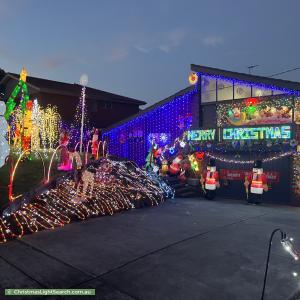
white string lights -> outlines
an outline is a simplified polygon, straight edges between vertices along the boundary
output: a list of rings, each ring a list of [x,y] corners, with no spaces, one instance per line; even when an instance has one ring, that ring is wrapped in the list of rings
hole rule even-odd
[[[219,161],[232,164],[253,164],[254,162],[254,160],[240,160],[228,159],[223,157],[217,156],[211,153],[207,152],[206,153],[207,156],[216,160]],[[263,162],[269,162],[283,158],[294,154],[294,152],[292,151],[288,151],[290,152],[281,153],[278,155],[262,159]]]
[[[87,194],[82,196],[83,192],[76,190],[73,179],[64,179],[59,182],[56,188],[51,189],[43,194],[36,197],[29,203],[22,204],[19,209],[11,213],[7,212],[0,219],[0,243],[3,243],[10,239],[22,237],[25,233],[33,233],[42,230],[54,229],[57,227],[61,227],[73,221],[86,219],[93,216],[112,215],[117,212],[134,208],[146,206],[156,206],[163,202],[165,199],[174,195],[173,191],[156,176],[153,174],[149,175],[144,171],[137,167],[134,163],[126,161],[125,162],[113,161],[106,159],[99,161],[90,169],[96,172],[94,178],[93,187],[87,187]]]

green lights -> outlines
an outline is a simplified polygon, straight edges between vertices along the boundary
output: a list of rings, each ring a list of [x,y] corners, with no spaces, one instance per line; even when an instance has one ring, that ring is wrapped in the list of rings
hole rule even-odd
[[[204,130],[193,130],[187,131],[187,140],[192,141],[211,141],[215,139],[215,135],[216,131],[215,129],[208,129]]]
[[[291,137],[291,126],[289,125],[285,125],[283,126],[279,126],[257,127],[251,127],[243,128],[245,127],[227,128],[223,128],[222,133],[223,140],[256,140],[273,139],[271,140],[278,139],[290,139]]]

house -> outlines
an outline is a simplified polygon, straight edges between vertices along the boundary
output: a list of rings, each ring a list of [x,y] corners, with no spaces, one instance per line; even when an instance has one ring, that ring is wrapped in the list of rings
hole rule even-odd
[[[107,92],[93,88],[87,87],[86,90],[86,102],[88,115],[91,126],[98,128],[105,128],[140,111],[140,106],[145,105],[146,102],[131,98]],[[38,99],[39,104],[45,107],[49,104],[56,105],[61,116],[65,122],[70,123],[74,120],[74,117],[81,93],[81,86],[78,84],[73,84],[34,77],[27,76],[27,80],[28,92],[31,99]],[[14,88],[17,84],[19,79],[19,74],[7,73],[0,82],[0,89],[4,95],[4,100],[8,99]]]
[[[215,158],[223,183],[219,193],[222,197],[239,198],[245,198],[245,190],[242,183],[246,172],[252,169],[254,159],[260,159],[264,161],[264,169],[267,173],[270,186],[270,190],[265,197],[266,201],[289,203],[300,205],[300,151],[300,147],[296,145],[300,142],[300,83],[236,72],[198,65],[191,65],[191,73],[194,79],[194,84],[151,106],[144,110],[105,129],[102,137],[108,142],[108,150],[110,154],[122,157],[136,161],[140,165],[144,165],[146,157],[154,142],[161,151],[161,157],[169,160],[169,165],[179,154],[192,151],[205,154],[205,158]],[[159,159],[155,160],[159,164]]]

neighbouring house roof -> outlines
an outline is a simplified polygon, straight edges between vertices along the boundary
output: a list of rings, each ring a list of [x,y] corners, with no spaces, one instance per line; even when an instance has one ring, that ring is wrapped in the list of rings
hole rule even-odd
[[[142,110],[138,113],[131,116],[117,123],[116,123],[109,127],[105,128],[104,132],[106,132],[123,124],[127,123],[127,122],[145,114],[150,111],[156,109],[156,108],[165,104],[173,100],[175,99],[173,98],[179,97],[195,89],[195,86],[190,86],[186,88],[154,104],[143,110]]]
[[[78,84],[73,84],[56,81],[40,78],[35,77],[27,76],[27,84],[32,90],[36,90],[36,92],[64,95],[67,96],[73,96],[77,98],[80,96],[81,86]],[[131,104],[142,105],[146,105],[146,102],[139,100],[115,94],[93,88],[89,87],[86,87],[86,98],[91,99],[115,102],[119,102]],[[5,85],[8,81],[12,79],[18,81],[20,75],[12,73],[6,73],[5,77],[1,80],[0,85]]]
[[[215,68],[192,64],[191,65],[191,71],[198,72],[205,75],[205,74],[215,76],[225,77],[229,79],[243,81],[255,84],[260,84],[265,85],[271,87],[277,87],[283,89],[291,90],[296,91],[300,91],[300,83],[286,80],[279,79],[268,77],[254,75],[236,72]]]

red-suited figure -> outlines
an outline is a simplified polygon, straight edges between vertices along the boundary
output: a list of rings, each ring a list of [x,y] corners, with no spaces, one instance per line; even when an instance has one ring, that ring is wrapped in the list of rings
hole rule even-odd
[[[169,171],[170,175],[178,175],[180,173],[181,167],[181,163],[183,159],[183,157],[180,153],[172,162],[169,168]]]
[[[68,133],[66,132],[68,131],[63,131],[60,135],[60,144],[61,148],[60,155],[60,164],[59,164],[57,169],[60,170],[64,171],[68,171],[72,169],[72,167],[70,163],[68,149],[67,147],[69,143],[70,138]]]
[[[206,172],[205,172],[201,175],[200,182],[204,191],[206,199],[213,200],[215,196],[216,189],[220,187],[219,180],[219,175],[217,170],[216,169],[215,160],[210,158],[207,168]]]
[[[252,172],[247,176],[246,176],[244,184],[246,189],[247,196],[247,200],[249,204],[259,204],[262,202],[263,194],[264,192],[268,191],[268,187],[265,173],[263,173],[262,162],[263,161],[257,160],[254,165]]]
[[[98,145],[99,136],[99,132],[98,129],[94,129],[93,135],[92,138],[92,154],[95,159],[97,159]]]

